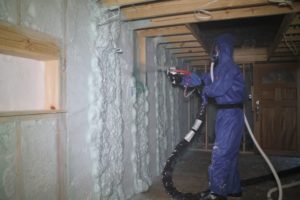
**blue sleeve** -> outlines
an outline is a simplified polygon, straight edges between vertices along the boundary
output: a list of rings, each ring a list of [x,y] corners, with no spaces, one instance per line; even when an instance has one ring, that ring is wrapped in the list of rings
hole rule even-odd
[[[188,75],[184,76],[180,84],[185,87],[196,87],[201,85],[202,81],[201,76],[195,73],[190,74],[192,75]]]
[[[234,81],[234,77],[239,73],[239,71],[235,69],[233,69],[231,70],[226,72],[226,74],[224,75],[219,74],[219,76],[215,76],[215,79],[213,83],[207,86],[205,86],[204,91],[209,97],[214,97],[223,96],[232,86]]]
[[[212,82],[211,83],[211,78],[209,73],[204,73],[201,77],[204,83],[205,86],[206,84],[206,86],[211,84]]]

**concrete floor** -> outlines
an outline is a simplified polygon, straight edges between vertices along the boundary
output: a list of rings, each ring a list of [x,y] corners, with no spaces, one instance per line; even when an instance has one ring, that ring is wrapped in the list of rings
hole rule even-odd
[[[197,192],[207,189],[207,168],[210,162],[210,153],[198,151],[190,151],[186,153],[181,162],[178,163],[174,173],[173,179],[177,188],[181,191],[186,192]],[[241,178],[244,179],[255,177],[271,173],[268,167],[260,155],[252,154],[240,154],[240,170]],[[266,182],[255,185],[245,187],[243,190],[243,196],[242,200],[263,200],[267,199],[267,191],[276,185],[275,181],[266,181]],[[161,182],[161,177],[159,177],[154,182],[147,192],[135,196],[132,200],[170,200],[171,198],[165,192]],[[300,165],[300,158],[286,157],[270,157],[277,171],[292,168]],[[300,200],[300,186],[296,187],[284,190],[283,196],[283,200]],[[282,178],[282,183],[284,184],[300,180],[300,173],[286,178]],[[273,199],[277,200],[277,193],[273,194]]]

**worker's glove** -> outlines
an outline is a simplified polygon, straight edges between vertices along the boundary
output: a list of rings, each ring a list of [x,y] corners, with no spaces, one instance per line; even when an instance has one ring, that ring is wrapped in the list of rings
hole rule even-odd
[[[183,76],[183,78],[181,84],[183,86],[188,88],[192,88],[201,86],[202,83],[201,78],[201,77],[194,73],[189,74],[191,75],[187,75]]]

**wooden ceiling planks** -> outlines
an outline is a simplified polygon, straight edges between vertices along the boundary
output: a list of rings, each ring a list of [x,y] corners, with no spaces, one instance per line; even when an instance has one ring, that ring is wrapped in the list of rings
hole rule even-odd
[[[144,5],[140,5],[132,7],[126,7],[122,9],[122,14],[123,20],[135,20],[151,18],[166,16],[183,14],[186,13],[193,13],[197,10],[210,10],[227,9],[245,7],[253,6],[264,5],[268,4],[268,0],[237,0],[239,1],[233,0],[220,0],[216,1],[200,0],[174,0],[172,1],[159,1]]]
[[[237,1],[233,0],[217,0],[213,1],[203,0],[166,0],[162,1],[146,0],[104,0],[103,3],[110,6],[117,6],[121,7],[122,17],[124,21],[147,19],[148,21],[138,28],[138,40],[145,42],[145,38],[150,37],[160,37],[162,42],[159,44],[162,45],[172,53],[179,58],[184,58],[184,60],[192,60],[196,63],[196,57],[199,56],[199,60],[207,62],[209,60],[208,56],[205,52],[208,48],[203,45],[201,34],[196,32],[190,28],[192,23],[199,23],[209,21],[217,21],[234,19],[249,18],[262,16],[281,15],[286,15],[300,12],[300,1],[294,1],[292,7],[284,6],[279,6],[276,4],[272,4],[267,0],[241,0]],[[295,53],[290,50],[288,42],[299,49],[300,33],[300,15],[298,14],[290,23],[289,27],[281,33],[282,38],[278,39],[277,44],[274,45],[273,50],[268,54],[270,59],[272,54],[276,55],[287,52]],[[241,60],[246,60],[261,61],[266,59],[267,54],[257,54],[257,51],[249,55],[240,55],[235,57]],[[200,54],[206,54],[200,57]],[[286,37],[283,39],[283,34]]]
[[[193,13],[187,14],[177,15],[165,17],[161,17],[152,19],[149,19],[149,23],[144,26],[143,28],[157,27],[175,25],[194,23],[199,23],[207,21],[214,21],[227,20],[241,18],[265,16],[284,14],[300,12],[300,3],[295,3],[295,5],[292,9],[287,7],[279,7],[276,5],[270,5],[254,7],[234,9],[220,10],[216,11],[212,11],[208,14],[197,14]]]
[[[275,46],[273,51],[269,53],[269,60],[272,61],[285,61],[290,60],[292,61],[297,59],[300,55],[300,14],[298,13],[294,15],[293,16],[293,17],[286,22],[286,29],[282,32],[280,34],[280,29],[278,35],[280,40],[276,46]],[[285,16],[289,18],[289,15]]]

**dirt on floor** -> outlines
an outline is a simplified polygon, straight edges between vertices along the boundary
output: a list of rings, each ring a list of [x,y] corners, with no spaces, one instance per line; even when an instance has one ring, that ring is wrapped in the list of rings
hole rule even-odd
[[[196,150],[187,152],[177,165],[174,172],[173,180],[178,190],[185,192],[198,192],[207,189],[207,183],[208,177],[207,171],[210,160],[210,152],[194,151]],[[248,153],[246,154],[241,154],[240,157],[239,163],[241,179],[247,179],[272,173],[261,156],[253,153]],[[266,200],[268,190],[276,186],[275,180],[270,180],[260,183],[244,187],[242,200]],[[161,182],[161,177],[157,177],[147,192],[139,194],[132,198],[132,200],[168,200],[172,199],[165,191]],[[272,156],[270,158],[277,171],[288,169],[295,167],[300,166],[300,158],[290,157],[278,157]],[[300,200],[300,185],[289,189],[284,189],[283,194],[283,200]],[[290,182],[300,181],[300,173],[281,178],[282,184],[292,183]],[[277,200],[277,195],[276,191],[272,196],[273,200]],[[236,200],[240,198],[230,198]]]

